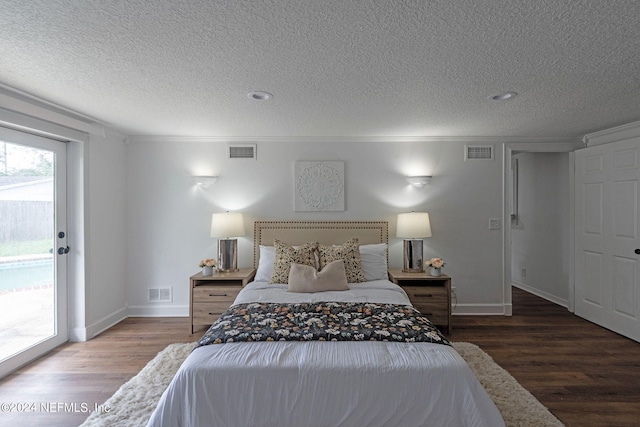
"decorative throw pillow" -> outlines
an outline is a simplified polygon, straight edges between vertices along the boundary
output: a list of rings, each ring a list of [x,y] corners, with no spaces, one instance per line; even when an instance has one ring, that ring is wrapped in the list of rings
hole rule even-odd
[[[349,289],[343,260],[338,260],[328,264],[319,272],[314,268],[307,265],[292,263],[288,279],[288,291],[293,292],[306,293],[330,291],[343,291]]]
[[[364,282],[365,278],[361,263],[359,248],[359,242],[358,238],[353,238],[339,246],[321,245],[318,246],[319,266],[321,271],[330,263],[337,260],[343,260],[344,262],[348,283],[357,283]]]
[[[275,257],[273,273],[271,277],[270,283],[274,283],[287,284],[289,275],[290,268],[292,263],[307,265],[315,269],[315,252],[318,242],[310,242],[295,248],[279,240],[274,240],[275,252]]]

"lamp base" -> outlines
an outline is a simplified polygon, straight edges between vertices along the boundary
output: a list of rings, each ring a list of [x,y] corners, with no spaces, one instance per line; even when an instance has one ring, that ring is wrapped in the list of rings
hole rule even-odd
[[[404,240],[403,248],[404,260],[403,272],[410,273],[420,273],[424,272],[423,263],[423,239],[411,239],[409,240]]]
[[[222,272],[234,272],[238,271],[237,264],[237,239],[220,239],[218,243],[218,262],[219,260],[218,270]]]

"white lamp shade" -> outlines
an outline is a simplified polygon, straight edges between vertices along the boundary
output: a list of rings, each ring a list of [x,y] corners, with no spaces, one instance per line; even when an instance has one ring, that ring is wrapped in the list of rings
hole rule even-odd
[[[212,215],[211,228],[210,234],[212,237],[224,238],[246,236],[243,218],[241,213],[231,213],[227,212],[225,213],[215,213]]]
[[[418,238],[431,237],[432,235],[429,214],[426,212],[413,212],[409,213],[403,213],[398,215],[396,236],[400,238]]]

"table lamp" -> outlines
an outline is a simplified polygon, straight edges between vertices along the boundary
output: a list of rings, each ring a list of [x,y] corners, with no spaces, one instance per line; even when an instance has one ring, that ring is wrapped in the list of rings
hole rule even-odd
[[[219,238],[218,243],[218,270],[224,272],[233,272],[238,271],[237,264],[237,239],[231,237],[240,237],[245,235],[245,231],[242,213],[227,213],[214,213],[212,217],[210,236]]]
[[[412,212],[410,213],[403,213],[398,215],[396,236],[400,238],[404,238],[403,251],[403,272],[416,273],[424,272],[423,261],[423,238],[432,236],[429,215],[427,212]]]

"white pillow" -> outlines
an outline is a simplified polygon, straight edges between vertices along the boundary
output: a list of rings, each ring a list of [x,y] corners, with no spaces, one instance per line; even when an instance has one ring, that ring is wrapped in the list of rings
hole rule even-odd
[[[379,244],[374,244],[360,245],[359,247],[362,267],[364,272],[365,279],[366,281],[379,280],[388,280],[387,263],[387,243],[381,243]]]
[[[275,260],[275,246],[266,246],[260,245],[259,263],[254,281],[259,282],[270,282],[273,273]]]

